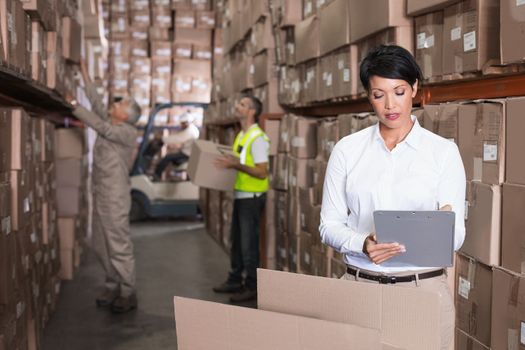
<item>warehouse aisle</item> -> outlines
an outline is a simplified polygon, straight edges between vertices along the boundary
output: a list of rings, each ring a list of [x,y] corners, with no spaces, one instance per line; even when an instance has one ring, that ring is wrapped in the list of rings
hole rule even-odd
[[[95,308],[94,299],[102,283],[100,266],[93,253],[87,252],[80,270],[73,281],[63,283],[61,294],[57,308],[44,332],[43,350],[95,350],[176,349],[176,338],[173,309],[173,296],[177,295],[220,302],[228,302],[228,295],[217,295],[211,290],[213,285],[222,282],[225,278],[229,263],[228,254],[206,233],[202,223],[194,222],[157,222],[140,224],[132,226],[132,236],[135,246],[137,266],[137,281],[139,297],[139,309],[124,315],[113,315],[107,310]],[[244,306],[255,306],[254,302]]]

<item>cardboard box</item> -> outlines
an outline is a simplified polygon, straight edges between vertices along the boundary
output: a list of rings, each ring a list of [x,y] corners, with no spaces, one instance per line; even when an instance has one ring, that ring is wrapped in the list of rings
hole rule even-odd
[[[317,151],[317,126],[318,122],[317,119],[311,118],[296,118],[293,122],[290,135],[291,139],[291,143],[290,152],[293,157],[300,158],[315,158]]]
[[[31,22],[29,17],[24,11],[21,3],[4,0],[0,1],[0,30],[2,37],[2,41],[4,48],[4,61],[6,61],[20,72],[24,74],[31,74],[30,63],[31,41]]]
[[[149,27],[149,39],[153,41],[153,40],[166,41],[170,40],[171,35],[170,34],[170,29],[166,28],[158,27]]]
[[[280,26],[284,27],[289,26],[293,26],[299,22],[303,19],[302,14],[302,3],[294,0],[283,0],[278,2],[270,8],[274,10],[272,18],[278,19]]]
[[[339,130],[339,138],[341,139],[351,134],[352,132],[352,124],[353,114],[341,114],[338,116]]]
[[[151,24],[150,16],[150,12],[148,6],[144,9],[136,10],[132,10],[131,15],[131,22],[133,26],[135,26],[143,28],[148,28]]]
[[[277,79],[271,79],[268,83],[258,87],[254,88],[253,92],[254,96],[258,98],[261,102],[263,106],[262,113],[267,114],[279,114],[284,112],[278,100],[278,92],[277,94],[278,87],[278,83]]]
[[[323,190],[325,176],[327,165],[327,161],[319,160],[315,160],[313,166],[313,180],[315,191],[314,200],[314,204],[318,205],[322,204]]]
[[[523,61],[525,58],[525,32],[522,30],[525,17],[525,4],[517,1],[502,1],[500,7],[500,34],[501,56],[501,63],[505,64]]]
[[[302,87],[303,89],[302,102],[307,103],[318,101],[322,100],[321,85],[322,81],[321,70],[321,66],[319,63],[319,59],[315,59],[307,62],[303,65],[304,69],[302,73]]]
[[[178,10],[175,14],[175,28],[195,28],[196,22],[195,16],[195,12],[191,10]]]
[[[254,86],[259,86],[269,82],[272,78],[276,78],[275,63],[275,55],[273,51],[265,50],[253,58],[253,64],[254,68],[253,79]]]
[[[278,152],[282,153],[286,153],[290,152],[290,142],[291,138],[290,135],[293,121],[296,117],[291,114],[284,114],[281,120],[279,134],[280,136],[278,146]]]
[[[173,27],[171,10],[169,8],[165,7],[156,6],[152,8],[152,23],[154,23],[156,27],[158,27],[168,29]]]
[[[81,37],[82,33],[80,24],[74,19],[69,17],[62,17],[62,25],[63,51],[62,51],[64,58],[75,63],[80,63],[82,38]]]
[[[149,55],[149,42],[146,40],[133,40],[130,44],[130,52],[132,57],[147,58]]]
[[[285,235],[287,231],[288,223],[289,219],[287,213],[287,207],[288,193],[284,191],[276,191],[275,211],[277,235]],[[279,244],[276,245],[279,247]]]
[[[299,236],[300,232],[300,228],[299,225],[295,225],[294,228],[295,231],[291,233],[288,231],[288,260],[289,271],[295,273],[300,273],[301,269],[300,262],[301,264],[300,255],[300,240]]]
[[[266,134],[270,140],[270,156],[276,156],[278,152],[279,129],[280,127],[280,120],[276,120],[268,119],[264,121],[264,129]]]
[[[154,105],[158,103],[167,103],[171,101],[170,87],[171,85],[171,78],[172,60],[169,58],[153,58],[152,61],[152,91],[151,89],[152,104]]]
[[[303,18],[306,19],[310,17],[315,15],[317,12],[317,4],[315,0],[304,0],[303,3],[302,14],[303,12]]]
[[[235,349],[285,349],[294,350],[305,349],[305,343],[308,349],[335,348],[343,347],[347,344],[353,344],[355,349],[382,349],[379,339],[377,330],[346,324],[318,320],[310,318],[289,315],[222,304],[179,297],[174,297],[178,344],[181,350],[188,349],[207,349],[211,346],[218,350]],[[213,338],[205,337],[195,333],[195,328],[204,327],[213,334]],[[253,333],[253,329],[257,329],[257,334]]]
[[[0,151],[0,171],[4,172],[10,170],[21,170],[28,169],[32,158],[30,134],[30,124],[31,120],[28,114],[22,108],[0,108],[0,144],[2,151]]]
[[[416,60],[422,71],[424,78],[428,78],[440,76],[443,74],[443,53],[444,47],[443,40],[443,24],[444,19],[443,11],[439,11],[421,16],[415,17],[416,49]]]
[[[523,116],[523,111],[525,107],[525,98],[509,98],[506,102],[507,107],[506,124],[507,122],[506,133],[506,182],[516,184],[525,184],[525,168],[523,162],[521,162],[521,153],[524,148],[525,150],[525,138],[522,136],[525,129],[525,124]]]
[[[455,299],[456,301],[456,327],[479,341],[489,348],[491,342],[492,301],[492,290],[493,284],[492,268],[481,263],[470,257],[459,254],[457,262],[457,281],[458,281]]]
[[[445,9],[446,17],[446,24],[444,34],[444,41],[443,64],[446,69],[445,73],[461,73],[481,70],[487,64],[500,64],[499,39],[499,1],[495,0],[468,0]]]
[[[250,38],[250,43],[253,49],[253,53],[254,55],[264,50],[269,49],[275,49],[275,41],[272,30],[270,18],[263,17],[255,23],[252,30],[252,34]],[[269,50],[273,52],[275,50]]]
[[[211,30],[203,29],[182,28],[178,28],[175,32],[175,36],[174,43],[182,43],[198,45],[212,47],[212,39]]]
[[[56,152],[55,155],[57,159],[73,158],[78,159],[82,159],[87,150],[86,143],[84,132],[82,129],[68,128],[64,128],[62,129],[57,129],[55,132],[55,148]]]
[[[351,44],[350,46],[339,50],[334,53],[333,80],[333,97],[337,98],[340,97],[356,95],[357,93],[357,84],[359,79],[357,51],[357,46]]]
[[[354,1],[350,2],[350,23],[351,43],[354,43],[366,37],[392,27],[410,26],[412,22],[410,18],[406,17],[406,2],[402,2],[401,7],[398,1],[394,0],[378,0],[376,1]]]
[[[476,181],[468,182],[467,191],[467,198],[465,219],[466,233],[465,240],[463,245],[461,251],[488,265],[500,265],[501,229],[501,209],[502,203],[501,186],[497,185],[488,185]]]
[[[320,48],[319,25],[319,19],[315,16],[306,19],[296,24],[294,33],[295,37],[296,53],[296,62],[301,63],[320,56]]]
[[[312,245],[311,247],[312,235],[306,232],[301,232],[299,237],[300,245],[300,253],[299,257],[300,261],[300,272],[306,274],[312,274],[313,265],[312,252]]]
[[[57,213],[59,217],[69,218],[74,217],[80,214],[83,207],[84,203],[82,203],[82,189],[78,187],[59,187],[56,189],[57,209]]]
[[[215,13],[212,11],[197,11],[196,14],[196,27],[200,29],[214,29],[215,27]]]
[[[204,60],[211,60],[213,56],[212,51],[212,47],[210,46],[205,46],[193,45],[193,53],[192,57],[195,59]]]
[[[525,273],[525,240],[522,233],[525,226],[525,221],[521,210],[525,201],[525,186],[510,184],[503,184],[503,191],[502,226],[502,253],[501,266],[518,273]]]
[[[487,101],[480,101],[473,103],[462,104],[459,108],[459,141],[458,145],[465,168],[467,180],[480,180],[484,183],[489,184],[500,184],[504,182],[505,158],[505,132],[506,128],[505,124],[506,106],[504,100],[491,100]]]
[[[31,56],[31,66],[32,72],[31,76],[33,80],[37,81],[44,85],[46,84],[46,68],[47,53],[46,49],[47,47],[47,35],[45,34],[43,26],[39,22],[33,21],[31,25],[32,30],[31,35],[32,35]]]
[[[191,59],[192,57],[192,53],[193,45],[191,44],[177,43],[173,45],[173,53],[174,59],[180,59],[178,58],[187,59]]]
[[[85,167],[84,164],[85,164],[83,159],[67,158],[69,159],[58,159],[55,161],[56,177],[56,183],[57,187],[81,187],[85,186],[86,182],[87,164]]]
[[[76,235],[76,218],[58,218],[58,229],[60,246],[60,250],[73,250],[75,245]]]
[[[458,122],[459,110],[459,103],[447,103],[445,104],[426,104],[424,107],[423,117],[425,128],[437,134],[458,144],[459,138]]]
[[[11,212],[12,218],[11,223],[13,231],[17,231],[22,228],[24,224],[28,221],[31,215],[33,206],[33,194],[28,171],[24,170],[12,170],[10,173],[11,195]]]
[[[440,312],[439,297],[438,293],[409,288],[393,288],[389,286],[340,280],[258,269],[258,308],[263,310],[303,316],[356,325],[362,327],[375,329],[379,331],[379,341],[398,347],[408,349],[440,349],[440,329],[435,325],[439,323]],[[422,307],[426,312],[421,312]]]
[[[525,309],[523,303],[523,297],[525,289],[525,278],[523,275],[515,274],[509,271],[496,267],[493,271],[492,313],[491,342],[491,348],[495,350],[504,349],[522,349],[524,347],[521,336],[523,333],[521,330],[525,316]]]
[[[60,266],[59,277],[63,280],[72,280],[74,277],[75,268],[74,263],[74,253],[73,249],[60,249]]]
[[[320,43],[320,54],[323,55],[342,47],[350,44],[350,2],[346,0],[335,0],[319,11]]]
[[[172,46],[171,42],[167,41],[153,41],[149,44],[151,45],[151,56],[154,58],[166,58],[170,59],[172,55]]]
[[[313,173],[312,169],[309,165],[309,159],[300,159],[289,156],[288,159],[288,187],[301,187],[305,188],[313,186]]]
[[[190,159],[188,165],[187,171],[190,178],[193,183],[201,187],[223,191],[233,191],[236,179],[236,171],[229,169],[217,169],[214,164],[215,160],[225,154],[231,154],[231,147],[217,144],[204,140],[197,140],[193,145]]]
[[[339,124],[337,118],[324,118],[319,124],[317,132],[318,141],[317,142],[317,159],[322,160],[328,161],[331,153],[336,144],[339,139]]]
[[[275,158],[272,176],[271,184],[274,189],[283,190],[288,190],[288,158],[286,154],[282,153],[278,153]]]
[[[407,15],[411,16],[415,16],[444,9],[444,8],[449,6],[460,1],[461,0],[407,0]]]
[[[334,96],[334,70],[335,64],[333,55],[328,55],[318,59],[317,63],[318,77],[319,80],[317,85],[318,93],[317,100],[314,95],[314,100],[325,101],[332,99]]]

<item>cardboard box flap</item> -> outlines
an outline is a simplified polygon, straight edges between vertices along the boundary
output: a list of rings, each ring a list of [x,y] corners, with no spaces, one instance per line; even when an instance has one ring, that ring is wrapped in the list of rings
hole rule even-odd
[[[361,349],[365,350],[382,349],[379,339],[378,331],[355,326],[259,310],[179,297],[174,297],[175,313],[178,346],[179,350],[197,350],[201,349],[230,350],[243,350],[247,349],[256,350],[314,350],[331,348],[338,349],[346,348],[352,343],[352,350]]]
[[[363,327],[376,329],[381,332],[381,341],[390,344],[408,349],[439,349],[440,339],[440,330],[436,326],[440,321],[440,303],[438,294],[422,290],[355,282],[296,274],[283,272],[258,269],[258,307],[263,310],[286,313],[357,325]]]

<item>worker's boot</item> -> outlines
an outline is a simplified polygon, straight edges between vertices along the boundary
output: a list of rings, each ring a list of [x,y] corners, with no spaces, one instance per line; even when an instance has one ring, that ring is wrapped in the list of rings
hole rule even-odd
[[[119,296],[119,292],[118,289],[113,290],[105,289],[103,293],[96,298],[96,305],[99,307],[109,307],[115,299]]]
[[[138,300],[137,299],[136,294],[133,294],[127,297],[119,296],[115,299],[111,305],[111,311],[114,313],[125,313],[137,308],[138,304]]]
[[[241,283],[235,283],[227,281],[217,286],[213,287],[213,291],[217,293],[236,293],[241,291],[243,287]]]

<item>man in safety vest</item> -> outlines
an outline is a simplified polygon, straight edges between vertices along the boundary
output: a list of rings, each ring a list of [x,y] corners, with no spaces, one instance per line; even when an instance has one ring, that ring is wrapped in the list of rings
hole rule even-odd
[[[216,165],[221,168],[231,168],[237,170],[237,176],[235,186],[235,197],[232,217],[231,236],[231,267],[228,278],[223,284],[213,288],[216,293],[236,293],[229,299],[233,302],[240,302],[255,299],[257,295],[257,289],[256,270],[259,266],[259,236],[260,218],[266,203],[266,193],[269,188],[269,139],[257,123],[262,110],[262,104],[257,98],[249,96],[241,99],[237,104],[235,113],[240,122],[242,129],[236,137],[233,147],[233,151],[238,157],[226,156],[217,160]],[[245,277],[243,282],[243,272],[245,272]]]

